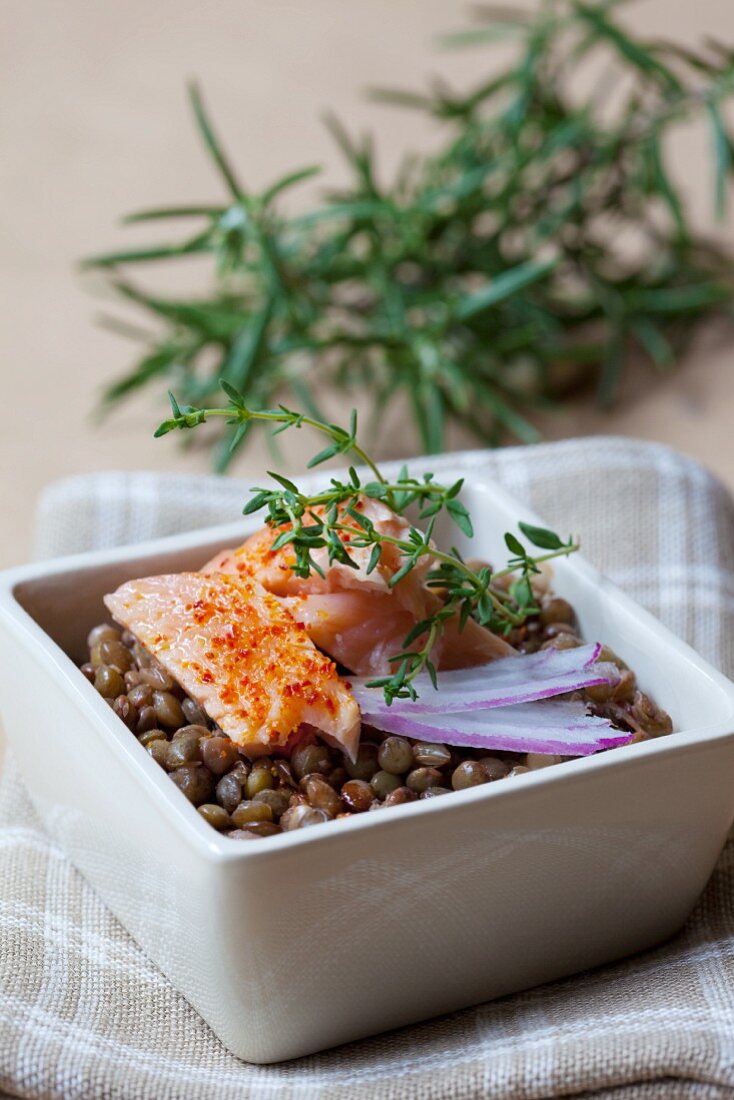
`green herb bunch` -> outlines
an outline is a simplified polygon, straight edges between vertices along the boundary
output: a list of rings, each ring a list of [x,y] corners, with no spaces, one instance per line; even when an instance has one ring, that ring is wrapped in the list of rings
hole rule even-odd
[[[287,216],[280,201],[286,191],[319,171],[311,167],[286,175],[258,195],[246,189],[221,146],[195,87],[190,93],[197,124],[227,194],[220,204],[147,210],[128,217],[127,222],[192,223],[195,228],[169,243],[93,257],[86,265],[109,270],[113,289],[160,322],[133,370],[107,390],[108,405],[154,380],[165,379],[190,403],[218,401],[220,379],[236,387],[253,410],[292,398],[319,419],[319,395],[334,387],[370,399],[376,420],[399,395],[408,403],[424,451],[441,451],[447,423],[454,419],[491,444],[506,435],[534,439],[533,409],[562,395],[561,379],[595,380],[600,403],[615,399],[627,353],[635,348],[662,370],[669,366],[699,320],[732,304],[731,257],[693,234],[683,198],[665,167],[666,143],[672,129],[697,115],[706,117],[713,139],[713,190],[717,215],[723,216],[734,156],[723,108],[734,93],[734,48],[709,39],[700,50],[631,36],[618,20],[615,0],[542,0],[534,10],[490,5],[480,9],[477,27],[447,39],[447,45],[481,44],[499,38],[516,42],[515,60],[464,94],[436,84],[427,94],[381,91],[376,98],[431,114],[444,137],[443,146],[435,155],[407,158],[393,180],[380,178],[371,139],[354,140],[334,118],[328,123],[350,167],[351,183],[303,215]],[[196,298],[167,297],[149,292],[129,275],[141,264],[203,254],[212,259],[212,283]],[[215,467],[225,469],[235,451],[230,426],[216,444]],[[579,69],[599,75],[586,95],[579,90]],[[629,237],[637,247],[619,247]]]
[[[438,517],[445,512],[468,539],[474,535],[470,515],[459,497],[464,481],[460,480],[447,487],[435,481],[431,472],[416,480],[404,466],[394,480],[388,480],[357,440],[357,415],[353,410],[349,430],[284,407],[266,410],[249,408],[243,395],[228,383],[223,383],[228,406],[207,408],[182,405],[169,393],[173,415],[159,426],[155,436],[196,428],[211,418],[223,417],[234,431],[233,442],[254,423],[272,424],[276,435],[290,428],[309,427],[326,436],[329,443],[308,462],[310,469],[336,456],[353,455],[367,472],[367,480],[352,466],[345,481],[333,476],[328,486],[313,494],[303,494],[292,480],[270,471],[275,488],[256,488],[243,510],[246,515],[265,510],[267,524],[278,531],[271,550],[289,547],[293,555],[292,570],[297,576],[307,578],[313,573],[325,576],[313,552],[326,549],[329,565],[336,563],[355,569],[360,568],[352,555],[355,550],[370,549],[366,573],[376,570],[386,545],[396,547],[401,564],[387,582],[392,589],[426,557],[431,565],[425,583],[440,592],[436,610],[415,625],[403,642],[403,649],[389,659],[396,665],[393,674],[371,681],[371,686],[382,688],[388,704],[396,698],[418,697],[413,681],[422,672],[428,673],[435,688],[438,678],[431,654],[448,621],[458,619],[462,629],[470,616],[494,632],[507,634],[538,610],[531,582],[543,562],[575,552],[579,543],[571,538],[564,542],[555,532],[524,523],[519,525],[522,534],[545,554],[531,554],[515,535],[507,532],[504,539],[511,556],[506,568],[494,572],[489,566],[473,569],[455,548],[441,551],[431,540]],[[410,523],[403,537],[383,533],[360,507],[365,499],[379,501],[400,516],[416,505],[419,519],[427,521],[425,530]],[[511,576],[509,586],[498,583]]]

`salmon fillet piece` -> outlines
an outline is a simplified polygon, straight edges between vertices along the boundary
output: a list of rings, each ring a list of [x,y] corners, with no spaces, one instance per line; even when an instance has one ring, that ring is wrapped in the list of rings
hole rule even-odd
[[[395,665],[390,663],[389,658],[403,649],[403,641],[416,622],[416,618],[389,595],[381,595],[350,590],[346,591],[310,595],[302,594],[281,598],[283,603],[297,621],[302,622],[313,643],[355,674],[371,676],[381,676],[395,671]]]
[[[299,577],[292,570],[296,557],[288,544],[275,551],[271,550],[274,541],[287,526],[276,527],[266,526],[254,533],[239,548],[222,551],[203,566],[202,572],[224,572],[256,578],[268,591],[280,596],[351,591],[392,596],[396,604],[410,611],[416,621],[426,615],[426,599],[431,595],[425,586],[425,576],[432,566],[428,556],[421,559],[413,570],[391,589],[389,582],[404,563],[399,549],[390,543],[383,543],[381,556],[376,568],[368,572],[372,547],[349,546],[349,534],[343,536],[356,569],[336,561],[330,565],[326,548],[312,550],[312,558],[324,573],[323,577],[314,572],[306,578]],[[380,535],[406,539],[411,527],[405,519],[380,502],[360,497],[358,508],[362,515],[371,522]],[[356,524],[347,513],[342,513],[340,519],[356,528]],[[319,516],[324,509],[316,508],[314,513]]]
[[[240,547],[222,551],[202,567],[202,573],[221,572],[257,579],[268,591],[279,597],[303,626],[317,646],[354,674],[383,677],[396,669],[389,657],[403,649],[403,641],[416,623],[425,619],[441,605],[438,597],[424,582],[431,565],[428,555],[392,589],[388,583],[403,563],[398,549],[386,542],[376,570],[367,573],[370,549],[355,547],[349,552],[357,567],[353,569],[339,562],[329,565],[326,549],[313,551],[313,556],[325,576],[314,573],[303,579],[292,571],[295,557],[289,545],[273,551],[272,544],[284,528],[263,527],[247,539]],[[444,635],[436,644],[432,657],[438,668],[459,668],[482,664],[515,652],[507,642],[470,619],[460,632],[458,615],[446,624]],[[410,528],[406,520],[378,501],[362,499],[361,510],[381,534],[405,538]]]
[[[183,573],[130,580],[104,599],[105,604],[117,622],[130,631],[235,743],[251,757],[284,747],[303,724],[315,727],[323,738],[354,757],[359,741],[361,711],[332,661],[315,647],[303,626],[293,618],[285,607],[255,580],[238,576]]]

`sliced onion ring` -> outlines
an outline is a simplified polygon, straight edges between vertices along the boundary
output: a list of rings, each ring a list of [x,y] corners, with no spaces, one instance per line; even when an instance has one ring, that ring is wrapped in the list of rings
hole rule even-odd
[[[412,683],[418,694],[417,700],[396,699],[388,706],[381,688],[368,688],[369,679],[362,677],[347,678],[349,685],[363,712],[373,714],[398,713],[411,716],[468,712],[515,705],[543,699],[601,684],[616,684],[620,675],[614,665],[597,661],[602,649],[601,643],[592,643],[572,649],[550,649],[503,658],[487,664],[466,669],[439,672],[436,690],[427,674],[419,675]]]
[[[486,750],[584,756],[605,749],[627,744],[634,735],[613,728],[608,720],[587,714],[585,703],[557,702],[537,702],[463,713],[410,715],[392,708],[379,713],[363,713],[363,721],[379,730],[426,741]]]

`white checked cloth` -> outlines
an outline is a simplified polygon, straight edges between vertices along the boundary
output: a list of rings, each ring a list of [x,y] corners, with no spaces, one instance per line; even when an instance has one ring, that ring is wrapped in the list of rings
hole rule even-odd
[[[717,1100],[734,1096],[734,846],[728,845],[706,892],[683,932],[667,945],[621,963],[436,1020],[286,1064],[258,1068],[235,1060],[135,945],[41,827],[10,763],[0,793],[0,1093],[37,1100],[276,1100],[498,1098],[594,1097],[604,1100]],[[424,469],[458,465],[487,469],[556,528],[581,532],[587,556],[722,670],[734,674],[734,508],[728,494],[700,466],[660,446],[613,439],[592,439],[492,452],[470,452],[426,463]],[[39,512],[37,552],[45,556],[129,542],[238,517],[244,497],[244,484],[233,480],[145,474],[106,473],[68,480],[46,490]]]

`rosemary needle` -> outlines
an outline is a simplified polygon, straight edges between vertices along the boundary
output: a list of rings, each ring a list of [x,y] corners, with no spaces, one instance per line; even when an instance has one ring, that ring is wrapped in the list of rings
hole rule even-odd
[[[734,156],[725,110],[734,95],[734,47],[708,38],[702,47],[638,38],[626,30],[614,0],[542,0],[534,10],[482,5],[478,25],[445,40],[446,46],[488,46],[498,37],[514,43],[514,59],[465,92],[436,84],[425,93],[381,91],[374,98],[432,115],[442,143],[434,154],[408,158],[393,180],[382,179],[371,140],[354,140],[334,118],[328,124],[349,166],[350,183],[298,217],[287,216],[281,203],[292,188],[319,171],[315,166],[289,173],[258,194],[244,188],[195,87],[190,91],[195,120],[222,185],[223,201],[138,212],[127,220],[159,226],[163,238],[149,246],[92,257],[86,265],[108,272],[117,297],[157,320],[159,328],[131,371],[108,389],[105,401],[113,404],[141,387],[165,381],[191,404],[218,402],[220,378],[236,387],[253,410],[291,401],[319,417],[318,394],[329,388],[370,398],[378,424],[385,408],[402,397],[425,452],[441,451],[449,422],[457,421],[491,445],[509,435],[529,442],[538,436],[532,420],[538,405],[565,400],[568,383],[595,382],[601,404],[615,400],[630,349],[662,371],[669,368],[695,325],[715,311],[731,311],[732,261],[722,244],[701,240],[690,222],[685,199],[667,169],[665,151],[672,130],[700,115],[712,135],[712,194],[716,214],[724,216]],[[130,275],[152,263],[207,256],[212,266],[199,296],[153,294]],[[248,437],[239,425],[223,425],[213,460],[223,470]],[[584,93],[574,74],[591,61],[610,78]],[[619,246],[627,238],[638,243],[630,252]]]

